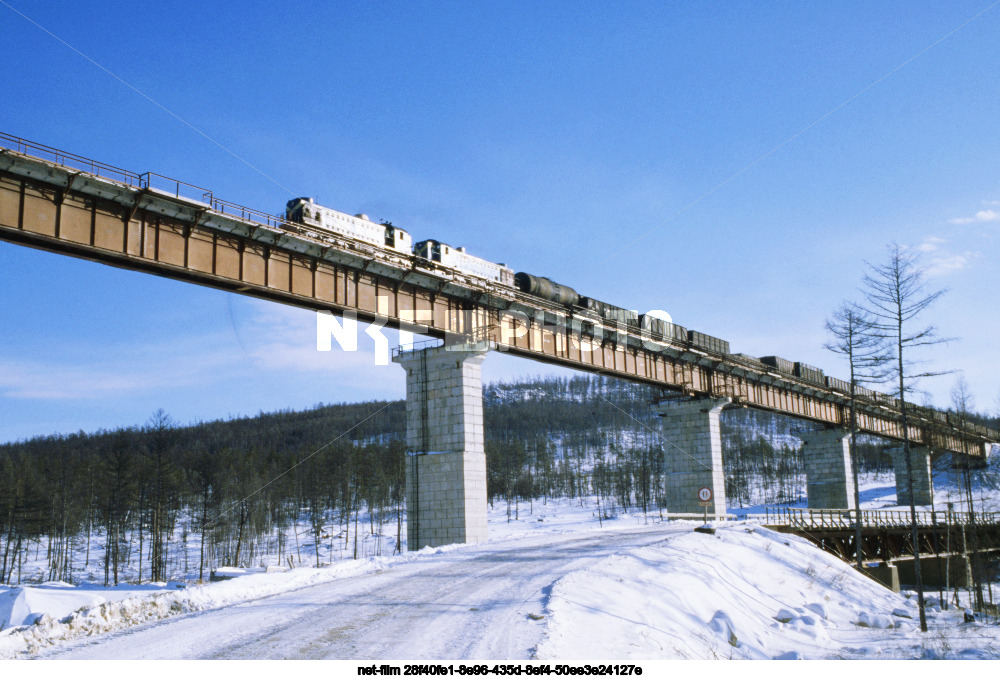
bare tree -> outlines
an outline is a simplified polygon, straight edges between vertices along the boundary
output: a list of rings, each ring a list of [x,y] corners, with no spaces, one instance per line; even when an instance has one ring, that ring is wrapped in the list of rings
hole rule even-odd
[[[889,375],[888,365],[893,357],[887,349],[884,335],[879,332],[876,320],[869,312],[853,303],[845,302],[835,310],[832,318],[826,322],[826,329],[834,337],[833,341],[825,344],[824,348],[847,358],[850,372],[849,389],[849,410],[850,432],[849,447],[854,486],[856,537],[856,566],[861,571],[863,558],[862,547],[859,478],[859,463],[856,444],[857,429],[856,404],[857,385],[883,382]]]
[[[920,363],[909,356],[912,350],[949,341],[938,335],[935,328],[929,325],[913,329],[917,317],[945,293],[944,289],[928,293],[924,273],[914,256],[895,243],[889,247],[888,261],[880,265],[868,264],[869,270],[863,281],[868,310],[875,319],[874,334],[884,339],[893,356],[890,372],[899,401],[904,455],[910,501],[912,534],[915,556],[914,567],[917,590],[921,631],[927,631],[923,584],[920,567],[919,545],[913,484],[913,473],[907,411],[907,396],[917,390],[918,379],[944,374],[919,369]]]
[[[971,470],[976,468],[968,454],[967,441],[963,436],[962,441],[964,454],[961,461],[957,466],[962,470],[967,509],[972,536],[971,571],[973,576],[972,589],[974,596],[976,610],[983,610],[985,601],[983,596],[982,579],[982,561],[980,557],[977,537],[976,522],[972,485]],[[960,428],[964,430],[969,421],[969,416],[975,407],[974,400],[964,376],[960,375],[951,391],[952,405],[957,416]]]
[[[166,581],[167,544],[174,527],[178,505],[178,490],[179,474],[173,456],[176,439],[175,424],[162,408],[152,415],[145,428],[146,437],[145,454],[149,486],[147,492],[149,504],[150,571],[151,581]]]

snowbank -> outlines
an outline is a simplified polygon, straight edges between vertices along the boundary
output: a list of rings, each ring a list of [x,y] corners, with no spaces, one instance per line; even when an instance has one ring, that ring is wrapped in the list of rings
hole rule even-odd
[[[917,612],[914,599],[888,590],[804,540],[765,529],[719,525],[716,536],[692,532],[656,545],[608,558],[596,566],[567,575],[554,585],[547,604],[548,624],[546,640],[537,648],[538,659],[631,659],[697,658],[770,659],[854,657],[939,657],[962,646],[958,613],[934,617],[935,631],[922,638],[916,627]],[[961,654],[990,658],[998,636],[994,631],[986,642],[970,642],[982,650],[966,649]]]
[[[31,625],[45,613],[55,617],[62,617],[81,608],[96,606],[107,601],[104,597],[94,592],[81,589],[67,583],[55,582],[36,587],[0,588],[0,630],[23,625]]]
[[[0,631],[0,659],[31,655],[46,647],[71,639],[100,634],[181,614],[210,609],[264,597],[341,578],[375,571],[386,566],[388,560],[384,557],[373,557],[368,559],[341,563],[329,568],[304,568],[282,573],[253,574],[220,582],[171,591],[162,586],[153,594],[139,590],[121,592],[125,595],[121,600],[109,601],[83,588],[71,588],[66,594],[76,594],[57,601],[40,593],[45,587],[16,588],[7,594],[12,600],[20,603],[10,607],[10,620],[21,614],[20,626]],[[416,553],[425,556],[435,553],[433,549]],[[397,562],[409,557],[397,557]],[[0,615],[4,614],[5,608],[0,608]]]

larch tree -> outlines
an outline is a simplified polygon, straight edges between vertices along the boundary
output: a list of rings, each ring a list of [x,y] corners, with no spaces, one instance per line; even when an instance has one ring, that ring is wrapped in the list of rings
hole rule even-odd
[[[944,290],[928,291],[925,275],[916,258],[896,243],[889,246],[889,256],[883,264],[868,264],[869,271],[863,279],[866,308],[874,318],[874,335],[883,339],[893,358],[888,364],[894,391],[899,400],[901,432],[910,504],[912,539],[914,545],[919,545],[916,512],[907,405],[907,397],[916,391],[921,378],[947,374],[921,369],[922,363],[911,356],[913,350],[950,341],[939,336],[933,325],[920,325],[917,318],[944,294]],[[914,566],[921,631],[927,632],[924,592],[920,566],[919,550],[915,550]]]
[[[976,610],[983,610],[985,602],[983,591],[983,565],[977,538],[975,507],[971,471],[979,467],[974,465],[970,456],[966,454],[957,466],[963,471],[963,484],[966,496],[965,502],[971,526],[972,545],[971,556],[972,587],[970,592],[974,597]],[[951,392],[952,406],[958,419],[959,427],[963,429],[970,423],[970,415],[975,409],[974,400],[964,376],[960,375],[957,380]],[[967,453],[967,442],[963,437],[963,452]]]
[[[863,559],[862,550],[859,477],[859,462],[856,443],[857,433],[857,386],[883,382],[888,376],[888,365],[893,356],[887,350],[885,336],[879,332],[876,320],[869,312],[854,303],[844,302],[835,311],[831,319],[826,322],[826,328],[834,339],[823,346],[828,350],[845,357],[848,362],[850,376],[849,383],[849,413],[850,433],[849,448],[854,486],[856,537],[856,563],[860,572]]]

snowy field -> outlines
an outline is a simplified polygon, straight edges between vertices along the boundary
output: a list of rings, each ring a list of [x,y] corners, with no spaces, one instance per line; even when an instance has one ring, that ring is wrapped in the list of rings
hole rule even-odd
[[[508,645],[443,647],[440,658],[463,658],[466,652],[494,654],[495,659],[580,660],[636,660],[690,658],[995,658],[1000,651],[1000,630],[996,626],[964,622],[960,610],[939,611],[931,596],[930,633],[919,633],[913,593],[894,594],[853,571],[850,566],[800,540],[740,521],[718,523],[715,536],[692,532],[696,522],[660,522],[655,515],[624,514],[599,523],[593,501],[551,500],[519,505],[516,519],[508,522],[506,506],[497,505],[490,513],[490,540],[484,544],[425,549],[420,552],[343,561],[318,568],[305,566],[281,572],[250,572],[227,581],[199,584],[178,582],[108,588],[57,583],[0,589],[0,658],[44,657],[65,652],[67,657],[124,657],[102,645],[129,629],[170,618],[188,618],[196,626],[206,613],[264,599],[277,611],[284,596],[320,596],[328,586],[351,596],[371,574],[392,573],[403,584],[409,574],[452,570],[455,563],[499,563],[516,576],[529,547],[533,554],[551,555],[552,570],[526,572],[525,581],[535,583],[522,601],[538,601],[530,620],[518,609],[505,619],[512,628],[495,633],[512,635]],[[568,544],[595,537],[587,558],[562,559]],[[408,647],[379,651],[387,657],[421,657],[426,644]],[[872,504],[893,501],[874,485],[866,489]],[[168,657],[202,657],[185,645],[167,645],[186,649]],[[265,620],[256,624],[278,628],[291,623]],[[549,571],[551,576],[539,590],[536,580]],[[89,656],[72,655],[82,642]],[[211,657],[245,657],[221,653]],[[506,604],[489,603],[491,611]]]

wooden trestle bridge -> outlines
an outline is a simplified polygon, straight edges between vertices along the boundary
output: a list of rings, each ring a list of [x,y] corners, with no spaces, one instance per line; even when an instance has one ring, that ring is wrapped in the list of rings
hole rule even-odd
[[[831,510],[770,507],[762,514],[747,515],[745,519],[757,521],[774,530],[804,537],[823,549],[849,562],[855,561],[857,548],[857,520],[861,521],[861,541],[862,561],[886,563],[915,556],[917,552],[922,556],[992,552],[1000,552],[1000,513],[986,512],[916,511],[918,544],[914,545],[910,510]]]

